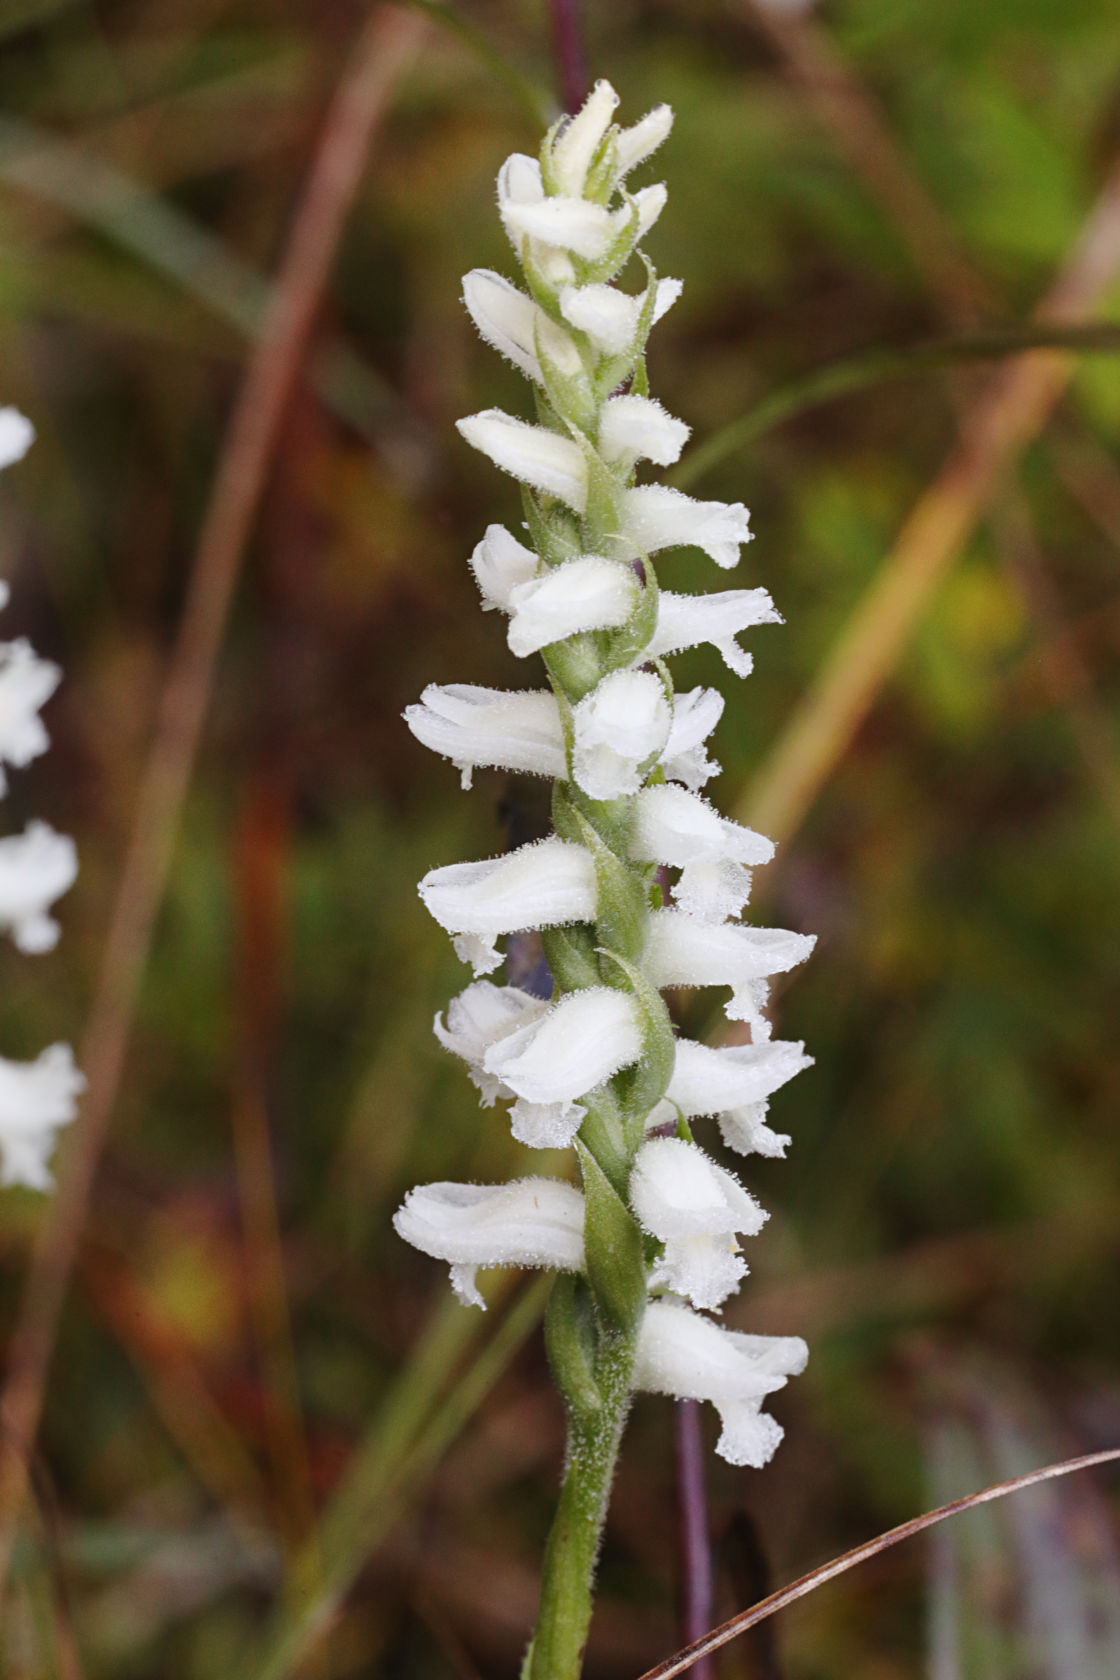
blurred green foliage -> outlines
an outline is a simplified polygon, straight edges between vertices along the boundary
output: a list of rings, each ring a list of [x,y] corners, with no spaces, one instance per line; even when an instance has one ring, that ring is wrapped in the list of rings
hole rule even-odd
[[[249,1674],[291,1558],[393,1391],[447,1289],[443,1270],[401,1246],[387,1222],[404,1189],[420,1178],[500,1178],[529,1164],[430,1037],[430,1021],[465,976],[413,890],[430,865],[491,853],[545,819],[539,791],[483,774],[471,798],[408,737],[398,714],[427,681],[523,682],[494,619],[481,617],[465,559],[489,518],[519,518],[513,493],[459,444],[452,420],[488,403],[519,404],[521,383],[472,337],[458,294],[466,267],[507,267],[491,183],[504,155],[536,144],[530,104],[552,100],[549,17],[529,0],[469,0],[458,9],[508,76],[457,31],[435,26],[395,95],[348,229],[253,543],[50,1388],[38,1508],[0,1635],[0,1671],[16,1676],[63,1674],[68,1627],[90,1680]],[[1020,1423],[1041,1458],[1119,1441],[1117,1167],[1120,851],[1117,844],[1120,379],[1114,357],[1086,355],[1067,400],[947,582],[808,823],[756,882],[758,918],[820,933],[815,959],[780,998],[782,1035],[806,1039],[818,1065],[774,1104],[795,1145],[787,1163],[751,1162],[746,1176],[772,1214],[734,1322],[809,1337],[813,1363],[777,1406],[790,1438],[763,1476],[709,1463],[723,1614],[795,1573],[1002,1466]],[[0,572],[13,584],[4,633],[26,633],[67,672],[49,714],[54,750],[17,781],[8,817],[32,810],[78,836],[83,866],[56,953],[32,961],[0,951],[2,1044],[13,1055],[80,1032],[159,688],[227,415],[319,123],[362,15],[348,0],[11,0],[0,12],[0,396],[34,417],[40,441],[0,487]],[[660,161],[671,196],[649,250],[686,292],[653,341],[653,389],[703,440],[782,384],[865,348],[917,344],[952,326],[906,238],[820,127],[740,0],[619,0],[583,8],[588,62],[618,85],[630,117],[667,98],[678,122]],[[1111,0],[834,0],[818,23],[867,89],[1002,326],[1020,325],[1068,251],[1120,147],[1120,32]],[[739,686],[703,651],[679,660],[679,680],[726,687],[717,800],[739,796],[954,438],[959,402],[985,374],[915,376],[818,405],[711,469],[698,490],[747,501],[757,534],[741,572],[772,589],[788,627],[755,635],[756,675]],[[562,1427],[536,1339],[529,1339],[449,1445],[390,1467],[374,1549],[328,1642],[300,1675],[513,1676],[533,1609],[534,1570],[558,1472]],[[1010,1552],[1004,1598],[986,1577],[999,1524],[961,1539],[962,1555],[900,1550],[788,1615],[776,1668],[757,1639],[725,1653],[724,1679],[974,1680],[1015,1673],[1032,1589]],[[667,1403],[641,1401],[623,1458],[588,1672],[632,1676],[674,1646],[675,1565]],[[238,1059],[256,987],[269,990],[265,1083],[299,1403],[288,1459],[277,1443],[280,1357],[261,1328],[238,1168]],[[0,1206],[0,1309],[10,1325],[38,1212],[34,1197],[10,1190]],[[1116,1608],[1104,1506],[1100,1545],[1067,1558],[1078,1512],[1046,1518],[1054,1554]],[[276,881],[265,953],[246,949],[246,904],[259,877]],[[707,563],[685,551],[661,568],[670,588],[716,587]],[[975,1445],[975,1348],[984,1348],[987,1448]],[[464,1355],[447,1341],[435,1358],[443,1393]],[[1024,587],[1025,565],[1046,578],[1045,611]],[[699,998],[686,1003],[693,1029],[716,1026]]]

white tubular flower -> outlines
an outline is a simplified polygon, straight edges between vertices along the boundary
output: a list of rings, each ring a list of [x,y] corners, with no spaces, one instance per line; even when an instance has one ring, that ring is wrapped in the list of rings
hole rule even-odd
[[[771,1041],[718,1048],[681,1038],[677,1042],[674,1070],[663,1101],[649,1117],[650,1127],[670,1121],[678,1114],[687,1119],[718,1115],[759,1104],[812,1063],[801,1042]]]
[[[563,121],[550,147],[551,173],[559,192],[577,197],[583,194],[589,168],[604,137],[618,103],[618,96],[609,81],[599,80],[577,114]]]
[[[631,995],[608,987],[595,986],[566,994],[542,1016],[502,1038],[483,1054],[483,1067],[522,1099],[511,1114],[514,1136],[534,1147],[566,1147],[571,1142],[587,1109],[577,1101],[642,1055],[642,1043],[637,1008]]]
[[[0,470],[19,461],[27,452],[34,440],[35,432],[31,422],[15,408],[11,406],[0,408]],[[7,593],[5,587],[4,600]]]
[[[673,719],[661,680],[651,672],[617,671],[606,677],[574,707],[573,774],[578,784],[592,799],[607,800],[636,794],[651,763],[668,747]]]
[[[619,292],[612,286],[600,283],[591,283],[581,287],[566,287],[560,292],[559,305],[564,318],[574,327],[588,336],[596,348],[610,355],[621,355],[631,350],[637,335],[641,313],[646,301],[646,294],[635,297]],[[682,281],[664,277],[657,282],[651,324],[656,324],[681,295]]]
[[[748,1271],[734,1240],[735,1234],[757,1235],[768,1216],[731,1173],[722,1168],[695,1145],[679,1138],[665,1137],[648,1140],[638,1152],[629,1188],[631,1206],[643,1228],[665,1245],[650,1277],[651,1287],[663,1287],[687,1298],[698,1308],[717,1309]]]
[[[85,1087],[85,1079],[75,1066],[69,1045],[56,1044],[43,1051],[33,1063],[16,1063],[0,1057],[0,1183],[7,1185],[20,1184],[36,1190],[49,1190],[53,1184],[48,1162],[59,1129],[74,1118],[78,1096]]]
[[[514,986],[499,987],[486,980],[478,980],[449,1002],[446,1025],[440,1013],[435,1016],[433,1030],[440,1044],[467,1062],[469,1076],[479,1091],[481,1105],[490,1106],[500,1098],[513,1099],[515,1094],[496,1076],[485,1071],[483,1064],[485,1055],[492,1045],[545,1014],[549,1006],[546,1002]]]
[[[720,816],[703,798],[668,784],[643,789],[635,803],[636,814],[630,849],[631,857],[684,869],[672,892],[677,905],[701,921],[718,922],[738,914],[749,898],[751,879],[747,866],[768,862],[774,854],[773,844],[762,836]]]
[[[683,422],[669,414],[656,399],[630,394],[609,398],[600,412],[599,446],[603,459],[628,471],[638,459],[648,459],[660,465],[670,465],[677,460],[690,434],[690,428]]]
[[[511,616],[507,642],[515,655],[523,657],[575,633],[621,627],[631,617],[639,598],[638,581],[630,567],[624,563],[593,555],[579,557],[512,587],[508,597]]]
[[[523,237],[591,261],[599,259],[606,253],[615,232],[611,214],[601,205],[574,197],[561,195],[532,201],[507,197],[501,207],[503,223],[515,244]]]
[[[511,596],[514,589],[536,577],[539,570],[539,562],[534,552],[523,545],[503,526],[495,523],[488,526],[484,535],[473,551],[470,562],[480,591],[484,610],[511,611]]]
[[[583,1268],[584,1201],[574,1186],[548,1178],[532,1177],[497,1185],[479,1185],[444,1182],[415,1187],[392,1219],[399,1236],[426,1254],[450,1263],[452,1285],[462,1304],[486,1307],[475,1281],[478,1268],[515,1265],[575,1272]]]
[[[753,668],[753,657],[738,645],[734,637],[742,630],[764,624],[783,622],[766,589],[718,592],[700,596],[676,594],[663,591],[659,594],[657,626],[643,658],[665,657],[706,642],[714,645],[731,671],[745,678]]]
[[[686,787],[696,791],[721,770],[718,762],[708,757],[705,743],[722,715],[724,704],[723,696],[715,689],[698,688],[675,695],[672,723],[661,766],[667,778],[684,783]]]
[[[681,546],[698,546],[720,567],[727,569],[738,564],[740,546],[751,539],[748,512],[742,504],[727,504],[716,501],[699,501],[666,485],[644,485],[624,492],[622,532],[618,540],[625,558],[634,558],[665,548]]]
[[[504,960],[494,945],[497,937],[519,931],[595,919],[596,883],[594,860],[585,847],[551,837],[493,859],[449,865],[429,871],[418,885],[420,897],[437,922],[452,935],[456,953],[478,973],[489,973]]]
[[[72,885],[77,873],[77,857],[73,839],[56,833],[47,824],[37,821],[29,824],[22,835],[0,839],[0,927],[10,931],[17,947],[27,953],[38,953],[54,948],[59,932],[58,924],[48,914],[51,905]]]
[[[493,767],[557,778],[564,775],[566,767],[563,735],[555,696],[545,691],[510,692],[463,684],[432,685],[424,689],[420,703],[407,707],[404,716],[412,733],[426,746],[452,761],[461,772],[463,787],[469,787],[473,768]]]
[[[704,925],[678,909],[652,912],[642,965],[656,986],[731,986],[733,995],[725,1010],[730,1019],[753,1019],[758,1010],[758,995],[751,984],[763,978],[787,971],[809,957],[816,938],[783,930],[728,924],[721,926]]]
[[[674,118],[671,108],[664,103],[655,107],[636,124],[619,132],[616,141],[619,179],[623,178],[634,168],[650,156],[666,139],[672,128]]]
[[[0,644],[0,795],[6,791],[7,784],[3,769],[4,763],[21,769],[48,748],[50,739],[38,714],[40,708],[54,692],[61,678],[61,672],[58,666],[37,656],[26,639],[21,638],[12,642]]]
[[[639,1334],[634,1379],[636,1389],[713,1402],[724,1426],[715,1450],[730,1463],[760,1468],[770,1460],[785,1431],[760,1409],[765,1396],[783,1387],[788,1377],[802,1372],[808,1360],[808,1348],[798,1337],[766,1337],[728,1331],[682,1306],[654,1301],[647,1308]]]
[[[463,279],[463,301],[481,337],[529,378],[541,385],[543,377],[538,354],[538,345],[562,373],[577,377],[583,370],[578,350],[571,340],[534,301],[495,272],[479,269],[470,271]]]
[[[486,455],[500,468],[530,486],[560,499],[578,513],[583,513],[587,498],[587,468],[585,458],[578,444],[542,426],[536,426],[509,416],[499,409],[490,409],[456,422],[457,428],[468,443]]]

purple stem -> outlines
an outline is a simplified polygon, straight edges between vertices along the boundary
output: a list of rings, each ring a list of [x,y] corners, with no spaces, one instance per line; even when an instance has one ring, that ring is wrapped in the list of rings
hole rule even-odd
[[[569,115],[577,112],[583,103],[588,90],[588,75],[582,43],[578,0],[549,0],[552,23],[553,47],[562,106]]]
[[[679,1400],[674,1407],[674,1427],[682,1585],[681,1600],[682,1636],[684,1643],[689,1644],[703,1636],[714,1623],[713,1577],[699,1403],[693,1400]],[[715,1672],[711,1657],[703,1656],[693,1663],[690,1680],[714,1680]]]

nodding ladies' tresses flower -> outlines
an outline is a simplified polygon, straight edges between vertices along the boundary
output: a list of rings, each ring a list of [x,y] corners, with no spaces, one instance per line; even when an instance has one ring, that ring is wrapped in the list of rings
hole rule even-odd
[[[552,837],[492,860],[444,866],[431,871],[420,881],[419,894],[431,914],[454,937],[456,952],[478,972],[489,973],[503,961],[494,944],[496,937],[513,932],[595,919],[596,887],[594,859],[584,847]]]
[[[630,1203],[642,1227],[664,1245],[650,1275],[650,1287],[665,1287],[701,1308],[716,1309],[737,1286],[747,1270],[734,1239],[736,1233],[756,1235],[768,1216],[735,1178],[694,1144],[677,1137],[651,1138],[639,1149],[630,1183]]]
[[[0,1059],[0,1183],[46,1191],[53,1183],[48,1163],[59,1129],[75,1117],[77,1097],[85,1085],[68,1046],[55,1043],[30,1064]],[[73,842],[40,822],[31,822],[22,834],[0,839],[0,927],[10,932],[18,948],[29,953],[48,951],[57,941],[58,928],[48,911],[73,882],[78,867]],[[61,679],[58,667],[37,657],[24,639],[0,644],[0,796],[8,790],[3,765],[22,767],[45,750],[50,742],[38,713]],[[35,435],[29,422],[13,408],[0,409],[0,467],[11,465],[25,454]],[[7,585],[0,582],[0,607],[9,599]]]
[[[393,1219],[399,1235],[423,1252],[450,1263],[453,1288],[464,1304],[486,1306],[475,1282],[476,1269],[498,1265],[513,1265],[579,1271],[583,1264],[584,1205],[582,1196],[572,1186],[557,1180],[537,1177],[496,1185],[434,1183],[413,1189]]]
[[[729,1331],[682,1306],[655,1301],[647,1308],[639,1334],[633,1385],[638,1389],[713,1402],[724,1426],[715,1450],[732,1464],[759,1468],[770,1460],[785,1431],[760,1409],[763,1398],[784,1386],[787,1378],[803,1371],[809,1352],[803,1339],[796,1337],[766,1337]]]
[[[418,739],[470,775],[478,767],[552,779],[555,835],[501,858],[442,865],[421,881],[422,900],[479,973],[498,967],[500,937],[538,929],[555,988],[548,1003],[519,988],[476,979],[435,1022],[439,1042],[462,1058],[485,1103],[508,1102],[513,1137],[535,1148],[575,1146],[587,1209],[575,1187],[534,1179],[503,1187],[434,1185],[412,1192],[396,1219],[403,1237],[451,1264],[457,1290],[475,1301],[474,1267],[515,1263],[581,1273],[555,1287],[547,1321],[549,1359],[573,1421],[566,1475],[591,1528],[556,1531],[527,1680],[575,1680],[587,1624],[586,1577],[630,1392],[643,1388],[713,1401],[724,1420],[719,1450],[735,1464],[764,1464],[781,1434],[760,1403],[806,1361],[803,1342],[730,1333],[671,1297],[716,1310],[746,1271],[736,1241],[758,1231],[765,1217],[746,1187],[689,1139],[688,1120],[715,1116],[725,1144],[742,1152],[780,1153],[786,1140],[765,1125],[767,1099],[808,1062],[799,1044],[770,1041],[766,982],[808,956],[811,937],[734,922],[772,843],[721,816],[697,792],[719,769],[707,745],[725,704],[715,688],[676,691],[665,658],[705,642],[717,648],[734,674],[747,676],[752,660],[735,638],[781,617],[761,586],[685,596],[663,588],[650,556],[689,546],[729,569],[751,535],[744,506],[697,499],[637,476],[678,459],[689,429],[649,394],[645,361],[650,330],[680,294],[680,282],[660,279],[644,254],[644,291],[616,284],[665,203],[664,186],[625,187],[625,178],[670,132],[671,113],[661,105],[629,129],[613,125],[617,94],[600,81],[579,113],[550,130],[538,159],[514,153],[498,172],[498,208],[524,283],[476,268],[463,281],[464,304],[480,335],[532,381],[535,423],[492,408],[458,422],[463,439],[520,483],[525,526],[489,525],[470,559],[484,607],[507,615],[510,651],[543,660],[548,686],[512,692],[463,685],[429,686],[405,717]],[[749,1022],[751,1043],[716,1050],[675,1036],[661,990],[679,986],[730,987],[729,1017]],[[569,1547],[587,1552],[574,1575]]]
[[[22,835],[0,838],[0,926],[10,931],[18,948],[29,954],[53,949],[59,934],[58,924],[47,914],[52,904],[72,885],[77,873],[76,848],[68,836],[59,835],[42,822],[31,822]]]

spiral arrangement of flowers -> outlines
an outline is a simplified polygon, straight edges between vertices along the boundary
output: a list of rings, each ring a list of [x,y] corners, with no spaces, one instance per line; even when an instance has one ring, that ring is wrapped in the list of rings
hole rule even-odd
[[[812,937],[741,922],[754,869],[774,855],[768,839],[721,816],[700,791],[718,770],[706,747],[724,704],[714,688],[676,691],[666,660],[680,650],[712,642],[736,676],[752,668],[738,633],[781,618],[762,587],[685,596],[660,589],[652,555],[684,544],[701,548],[720,568],[733,568],[749,535],[747,510],[634,480],[640,462],[666,467],[678,459],[689,430],[649,394],[645,355],[650,330],[680,295],[681,282],[658,277],[639,244],[666,204],[663,184],[628,190],[627,178],[669,135],[673,113],[662,104],[629,129],[613,125],[617,93],[601,80],[577,115],[548,132],[538,161],[515,153],[498,174],[499,212],[524,276],[525,290],[484,269],[464,277],[464,302],[480,334],[534,384],[536,423],[491,409],[458,422],[463,438],[523,484],[525,540],[498,524],[489,526],[470,560],[485,608],[506,614],[511,651],[543,659],[549,686],[508,693],[470,685],[429,686],[405,717],[417,738],[459,768],[466,787],[476,766],[549,777],[554,834],[496,858],[433,868],[419,884],[422,900],[477,976],[434,1023],[438,1040],[464,1061],[485,1105],[508,1103],[512,1135],[530,1148],[573,1148],[581,1185],[535,1175],[500,1185],[437,1183],[412,1189],[394,1220],[403,1238],[446,1263],[461,1300],[482,1305],[475,1279],[479,1267],[518,1265],[556,1270],[545,1329],[550,1362],[568,1413],[569,1447],[560,1507],[546,1557],[540,1616],[525,1671],[534,1680],[562,1680],[579,1672],[596,1550],[630,1395],[645,1390],[713,1402],[723,1423],[717,1450],[735,1465],[764,1465],[783,1433],[761,1405],[808,1357],[801,1339],[733,1333],[712,1319],[747,1271],[738,1238],[757,1234],[767,1216],[743,1185],[694,1141],[692,1122],[714,1118],[730,1150],[780,1156],[789,1140],[767,1125],[767,1099],[809,1062],[801,1044],[773,1040],[766,1014],[768,982],[809,955]],[[749,1041],[717,1048],[676,1036],[662,992],[675,986],[728,988],[727,1017],[749,1026]],[[488,978],[504,961],[499,940],[538,929],[555,989],[550,1000]],[[636,256],[645,269],[645,288],[632,294],[616,283]]]

